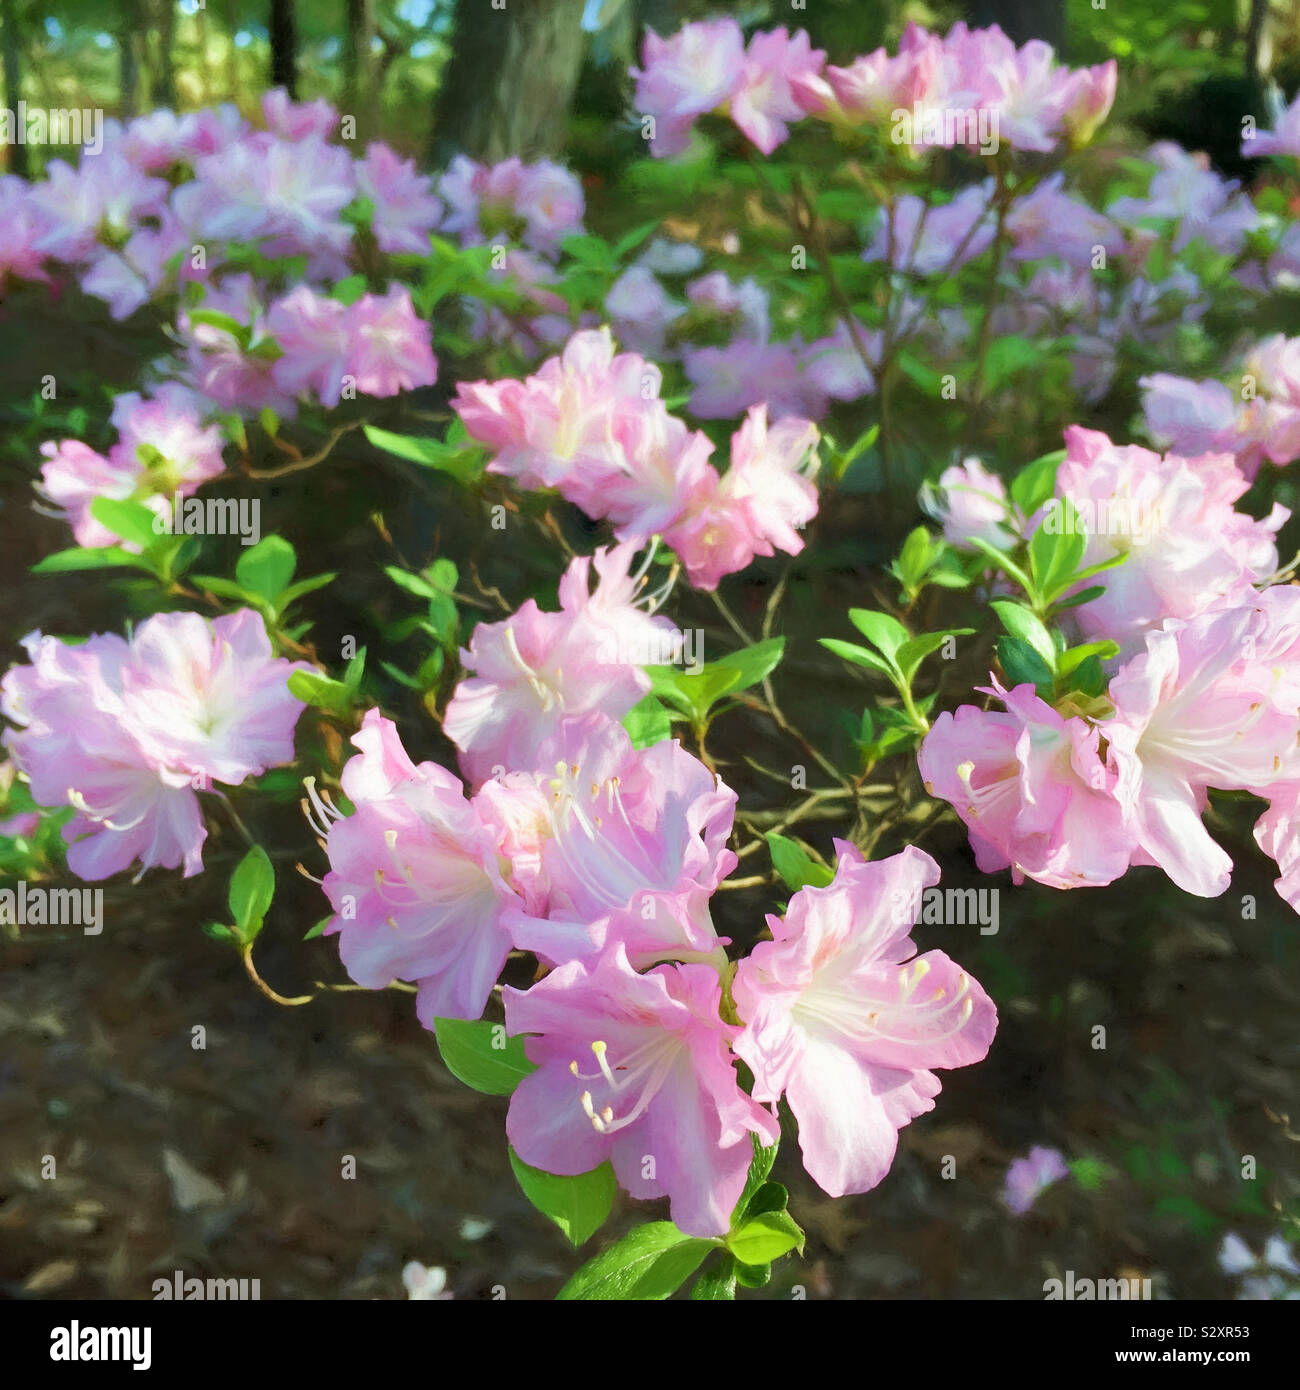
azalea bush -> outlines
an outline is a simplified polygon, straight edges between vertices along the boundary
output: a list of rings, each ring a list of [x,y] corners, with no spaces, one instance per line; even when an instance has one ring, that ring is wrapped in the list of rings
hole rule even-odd
[[[430,175],[380,142],[355,151],[346,114],[269,93],[255,122],[231,106],[109,124],[102,153],[0,183],[0,277],[144,345],[132,390],[49,379],[8,448],[27,457],[36,507],[66,528],[66,543],[34,566],[53,585],[89,570],[119,591],[122,631],[29,633],[1,685],[7,762],[0,765],[0,869],[30,883],[220,874],[229,911],[203,929],[269,1001],[296,1008],[348,987],[404,992],[456,1078],[507,1103],[504,1141],[523,1193],[582,1247],[623,1193],[667,1207],[575,1269],[560,1298],[730,1298],[805,1246],[773,1167],[782,1135],[829,1198],[872,1191],[890,1173],[901,1128],[942,1104],[940,1072],[979,1064],[996,1044],[997,996],[944,951],[917,949],[942,871],[918,841],[944,817],[964,823],[978,871],[1063,891],[1109,884],[1154,865],[1189,895],[1227,893],[1234,860],[1211,827],[1247,807],[1287,904],[1300,909],[1300,605],[1280,537],[1289,525],[1287,465],[1300,456],[1300,343],[1273,327],[1300,282],[1300,229],[1292,219],[1300,110],[1243,114],[1243,154],[1262,161],[1251,191],[1169,142],[1133,156],[1095,145],[1117,90],[1115,63],[1071,70],[1039,41],[1017,47],[997,29],[906,30],[899,44],[836,67],[800,33],[717,19],[649,38],[633,73],[631,126],[644,141],[620,212],[592,216],[580,179],[551,161],[454,162]],[[875,512],[859,602],[797,630],[786,618],[826,511],[866,498]],[[287,997],[257,967],[259,934],[294,931],[293,866],[314,883],[320,921],[298,924],[317,975],[336,957],[350,981]],[[790,665],[826,659],[862,677],[836,729],[780,695]],[[309,555],[261,518],[297,474],[338,541]],[[348,459],[407,497],[409,516],[325,488]],[[1066,1171],[1058,1154],[1039,1148],[1009,1184],[1013,1211]],[[761,600],[732,607],[744,574],[761,576]]]

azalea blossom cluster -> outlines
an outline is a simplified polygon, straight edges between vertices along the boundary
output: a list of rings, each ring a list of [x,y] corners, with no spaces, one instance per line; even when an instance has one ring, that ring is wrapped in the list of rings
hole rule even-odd
[[[383,253],[427,253],[429,233],[442,222],[443,208],[430,179],[378,141],[360,159],[331,139],[340,128],[340,115],[326,100],[295,104],[279,89],[262,98],[263,129],[254,129],[232,104],[179,115],[164,109],[128,122],[106,121],[103,152],[84,156],[76,168],[61,160],[50,161],[45,179],[29,184],[9,178],[0,193],[13,233],[0,253],[0,276],[48,279],[55,265],[71,268],[85,293],[105,300],[114,316],[123,319],[152,298],[174,291],[187,280],[204,281],[229,265],[237,245],[256,246],[265,258],[305,257],[304,280],[320,285],[350,274],[359,220],[348,212],[365,203],[374,240]]]
[[[1237,390],[1218,380],[1193,380],[1161,372],[1140,379],[1147,430],[1155,442],[1184,454],[1231,453],[1248,478],[1253,478],[1264,460],[1282,466],[1300,458],[1300,339],[1276,334],[1258,343],[1246,354],[1237,377]]]
[[[619,541],[644,541],[658,535],[678,553],[693,586],[712,590],[722,576],[743,569],[757,555],[798,554],[804,544],[797,531],[817,513],[817,491],[806,474],[819,435],[810,421],[790,417],[770,424],[765,405],[754,406],[732,440],[730,468],[722,477],[709,461],[713,442],[672,415],[660,397],[661,370],[636,353],[616,354],[609,329],[576,332],[562,351],[525,380],[462,382],[452,403],[470,435],[493,451],[489,471],[509,477],[525,489],[554,488],[593,518],[608,518]]]
[[[266,304],[261,301],[251,275],[239,274],[210,289],[198,310],[182,311],[178,333],[184,355],[178,370],[192,388],[226,411],[249,416],[269,408],[283,418],[294,418],[302,400],[330,408],[356,396],[389,397],[437,382],[437,362],[432,349],[430,325],[416,314],[407,288],[393,283],[384,295],[365,293],[349,304],[304,284]]]
[[[80,547],[101,547],[119,544],[118,537],[91,514],[95,498],[139,500],[159,515],[165,515],[168,498],[186,496],[224,471],[220,429],[203,421],[210,404],[179,383],[165,383],[146,396],[132,391],[115,397],[111,421],[119,437],[105,457],[73,438],[45,444],[40,493],[68,522]],[[126,542],[126,549],[139,549],[134,543]]]
[[[805,1165],[833,1195],[874,1187],[890,1169],[900,1127],[931,1108],[940,1085],[932,1069],[978,1062],[991,1044],[997,1012],[978,984],[940,951],[917,956],[909,935],[913,916],[898,910],[939,879],[935,863],[916,849],[874,864],[840,841],[838,874],[830,887],[796,892],[783,919],[768,918],[773,937],[734,967],[712,923],[710,898],[738,861],[729,846],[736,794],[674,739],[637,749],[614,715],[650,683],[611,647],[655,619],[633,603],[643,577],[629,573],[630,547],[594,556],[599,582],[593,593],[585,556],[565,572],[559,614],[527,607],[505,623],[479,628],[466,661],[476,671],[454,695],[444,728],[459,744],[472,791],[437,764],[411,762],[392,723],[370,710],[340,784],[354,810],[347,817],[317,797],[317,826],[332,865],[322,884],[335,914],[327,927],[353,980],[369,989],[411,980],[421,1023],[480,1016],[512,950],[534,953],[546,972],[529,989],[503,988],[507,1033],[522,1036],[533,1069],[512,1095],[506,1133],[523,1161],[552,1173],[577,1176],[610,1160],[619,1181],[634,1197],[669,1197],[673,1221],[686,1233],[710,1236],[725,1233],[749,1172],[754,1142],[776,1143],[775,1104],[784,1094],[798,1119]],[[744,1059],[756,1080],[751,1095],[740,1087],[735,1060]],[[583,648],[605,655],[583,671]]]
[[[138,863],[141,869],[182,867],[186,878],[201,872],[206,829],[197,793],[221,784],[232,786],[294,760],[294,730],[304,705],[287,690],[288,676],[306,666],[275,657],[261,617],[247,608],[211,621],[190,612],[159,613],[141,624],[130,640],[108,633],[74,644],[35,632],[23,640],[31,664],[12,667],[0,682],[0,712],[14,725],[2,739],[15,767],[27,777],[33,799],[43,808],[74,806],[76,813],[63,829],[69,870],[84,880],[99,881]]]
[[[1054,708],[1029,684],[989,687],[1003,710],[966,705],[938,716],[920,748],[919,765],[928,791],[950,802],[967,827],[979,867],[1062,888],[1108,884],[1136,865],[1158,865],[1184,890],[1206,897],[1226,892],[1233,863],[1201,822],[1211,789],[1252,793],[1270,802],[1255,828],[1257,842],[1279,865],[1278,892],[1293,906],[1300,906],[1300,751],[1300,588],[1271,582],[1278,566],[1274,535],[1289,513],[1279,506],[1261,522],[1234,508],[1248,482],[1229,454],[1186,459],[1113,443],[1098,432],[1071,427],[1057,478],[1057,508],[1068,499],[1087,533],[1083,566],[1123,555],[1123,563],[1104,572],[1105,593],[1061,614],[1085,640],[1114,640],[1120,651],[1108,663],[1106,695],[1089,701],[1069,694]],[[1028,535],[1045,519],[1047,507],[1024,523],[1009,511],[996,522],[997,479],[969,468],[946,478],[950,533],[994,535],[991,525]]]
[[[1109,112],[1114,99],[1117,71],[1115,61],[1076,71],[1056,64],[1051,46],[1035,39],[1018,48],[997,26],[974,30],[959,22],[943,37],[909,23],[893,56],[882,47],[845,67],[827,66],[825,52],[812,49],[805,32],[790,33],[784,28],[754,33],[747,46],[736,20],[722,19],[686,25],[669,39],[647,33],[634,100],[638,111],[652,118],[651,149],[659,157],[683,152],[696,119],[710,112],[724,113],[763,154],[770,154],[788,138],[790,124],[811,116],[848,131],[892,123],[900,110],[911,114],[917,110],[985,112],[995,116],[999,137],[1018,149],[1048,153],[1063,141],[1084,144]],[[968,122],[936,122],[934,140],[926,129],[924,143],[978,145],[979,119]],[[906,143],[922,143],[922,133],[915,131]]]

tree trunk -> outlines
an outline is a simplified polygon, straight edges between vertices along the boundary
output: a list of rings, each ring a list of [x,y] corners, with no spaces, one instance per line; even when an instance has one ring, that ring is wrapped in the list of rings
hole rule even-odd
[[[373,19],[370,0],[346,0],[345,29],[342,56],[343,85],[342,94],[342,110],[357,118],[358,132],[362,137],[370,130],[369,112],[372,104],[371,63],[370,47],[373,30]]]
[[[173,52],[176,6],[174,0],[159,0],[157,11],[157,52],[151,86],[151,97],[153,105],[175,108],[176,98]]]
[[[585,0],[506,0],[502,9],[489,0],[458,0],[454,47],[436,97],[430,157],[440,166],[460,152],[491,163],[514,154],[528,159],[559,153],[564,143],[566,119],[577,84],[587,38],[580,26]]]
[[[291,100],[297,100],[297,72],[296,31],[293,0],[270,0],[269,36],[270,40],[270,78],[272,87],[284,87]]]
[[[1065,16],[1063,0],[972,0],[968,7],[971,27],[987,27],[996,23],[1016,44],[1023,44],[1031,39],[1043,39],[1059,51],[1065,36]]]
[[[21,98],[21,40],[16,17],[16,0],[0,0],[0,65],[3,71],[5,106],[14,112],[16,120],[18,103]],[[28,177],[29,167],[27,144],[15,141],[8,146],[8,172],[24,177]]]
[[[120,27],[117,32],[117,63],[118,85],[121,89],[122,116],[127,119],[140,114],[140,65],[135,49],[140,33],[140,17],[138,0],[121,0],[122,11]]]
[[[1251,0],[1246,36],[1246,60],[1247,76],[1259,82],[1266,78],[1272,66],[1272,40],[1270,6],[1269,0]]]

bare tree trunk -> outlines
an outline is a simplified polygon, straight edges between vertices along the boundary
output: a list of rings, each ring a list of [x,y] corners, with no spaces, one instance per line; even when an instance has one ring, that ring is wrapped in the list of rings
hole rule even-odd
[[[273,87],[283,87],[293,101],[297,99],[297,72],[296,31],[293,0],[270,0],[269,36],[270,40],[270,79]]]
[[[458,0],[454,48],[437,95],[430,153],[436,164],[444,164],[459,151],[492,163],[512,154],[530,158],[559,153],[564,141],[566,119],[577,84],[587,38],[580,26],[585,0],[506,0],[504,7],[495,7],[491,0]]]
[[[968,9],[972,27],[987,27],[996,23],[1015,43],[1022,44],[1034,38],[1044,40],[1059,50],[1065,37],[1065,14],[1063,0],[971,0]]]
[[[1251,0],[1246,35],[1246,62],[1247,76],[1259,81],[1267,77],[1272,65],[1272,41],[1270,5],[1269,0]]]
[[[342,101],[343,110],[357,118],[359,133],[364,137],[372,127],[369,117],[372,104],[371,61],[370,47],[373,30],[373,18],[371,0],[346,0],[345,30],[342,57],[343,82]]]
[[[0,0],[0,66],[3,70],[5,105],[17,115],[18,102],[21,98],[21,38],[17,23],[15,0]],[[16,141],[9,145],[8,171],[26,178],[29,171],[27,144]]]
[[[138,46],[143,28],[140,4],[140,0],[119,0],[119,24],[116,36],[118,49],[120,98],[121,115],[125,118],[133,117],[140,112],[140,80]]]
[[[159,0],[157,8],[157,51],[151,86],[151,98],[154,106],[175,107],[176,97],[173,52],[176,7],[175,0]]]

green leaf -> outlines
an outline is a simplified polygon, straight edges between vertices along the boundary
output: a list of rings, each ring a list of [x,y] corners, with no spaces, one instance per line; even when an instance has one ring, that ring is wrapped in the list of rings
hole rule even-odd
[[[259,845],[250,849],[233,873],[228,891],[228,903],[240,940],[245,944],[251,943],[260,931],[275,893],[275,878],[273,866],[265,850]]]
[[[727,1247],[740,1263],[750,1265],[764,1265],[796,1249],[801,1253],[804,1246],[804,1233],[787,1211],[765,1211],[747,1220],[727,1238]]]
[[[406,436],[366,425],[363,432],[372,445],[397,457],[445,472],[462,482],[476,481],[481,478],[484,470],[483,454],[478,448],[450,445],[430,437]]]
[[[1063,448],[1044,455],[1021,468],[1011,481],[1009,491],[1013,501],[1024,517],[1030,517],[1054,494],[1057,472],[1066,452]]]
[[[767,1212],[775,1212],[784,1211],[788,1202],[788,1191],[782,1184],[770,1181],[762,1184],[751,1198],[745,1211],[745,1216],[751,1218]]]
[[[577,1176],[557,1176],[527,1165],[510,1146],[509,1151],[510,1163],[522,1190],[532,1204],[555,1223],[574,1246],[580,1246],[594,1234],[609,1216],[617,1187],[616,1181],[611,1165],[607,1162],[588,1172]]]
[[[719,1262],[705,1269],[694,1284],[690,1296],[693,1301],[716,1300],[734,1300],[736,1287],[736,1267],[734,1258],[726,1253]]]
[[[289,586],[277,597],[276,606],[279,613],[283,613],[291,604],[307,594],[315,591],[331,583],[338,576],[334,571],[310,577]]]
[[[892,665],[896,651],[911,637],[908,630],[899,620],[886,613],[870,610],[854,608],[849,610],[849,618],[858,629],[885,657]]]
[[[305,941],[315,939],[323,935],[326,928],[333,919],[333,913],[323,918],[319,921],[301,938]]]
[[[855,644],[832,638],[819,639],[820,644],[844,659],[854,663],[883,673],[892,680],[897,672],[885,659],[866,649]]]
[[[657,220],[645,223],[627,233],[616,242],[613,247],[613,255],[616,260],[621,260],[647,240],[660,224]]]
[[[594,1300],[663,1300],[675,1292],[721,1242],[685,1235],[670,1222],[661,1220],[638,1227],[578,1270],[557,1294],[557,1301]]]
[[[260,596],[251,593],[233,581],[216,576],[195,575],[190,578],[195,585],[219,597],[231,598],[261,608],[264,603]]]
[[[753,1148],[753,1157],[742,1194],[733,1214],[733,1227],[737,1224],[739,1219],[744,1216],[753,1197],[765,1184],[774,1165],[779,1145],[764,1146],[757,1135],[751,1132],[751,1141]]]
[[[1009,689],[1027,683],[1033,684],[1042,698],[1050,702],[1054,684],[1053,673],[1036,650],[1026,642],[1016,637],[1005,636],[998,639],[996,646],[998,658],[1007,677]]]
[[[165,518],[159,517],[142,503],[126,500],[98,497],[91,502],[91,513],[94,518],[120,538],[138,545],[147,550],[156,543],[166,530],[155,530],[155,523],[165,528]]]
[[[646,696],[623,717],[622,724],[637,749],[649,747],[671,736],[671,716],[656,696],[652,694]]]
[[[727,695],[736,693],[762,681],[779,662],[784,650],[784,638],[773,638],[740,650],[714,662],[706,663],[700,671],[693,673],[669,666],[650,666],[645,668],[651,680],[651,693],[693,722],[703,721],[715,703]]]
[[[239,939],[236,933],[230,926],[216,923],[209,923],[202,926],[203,933],[214,940],[227,944],[239,945]]]
[[[115,546],[89,548],[75,547],[56,552],[44,558],[31,568],[33,573],[44,574],[81,571],[115,567],[141,567],[140,557]]]
[[[993,600],[991,604],[1008,634],[1027,643],[1039,655],[1050,670],[1055,666],[1057,652],[1051,635],[1038,617],[1027,607],[1009,600]]]
[[[1107,681],[1101,662],[1095,654],[1084,659],[1073,672],[1072,687],[1086,695],[1094,697],[1100,696],[1106,691]]]
[[[1067,598],[1059,599],[1052,605],[1054,610],[1058,612],[1087,603],[1105,593],[1105,585],[1090,586]]]
[[[1113,640],[1103,640],[1070,648],[1059,656],[1056,663],[1058,674],[1063,678],[1067,676],[1088,659],[1094,657],[1100,661],[1110,660],[1119,654],[1120,648]]]
[[[345,717],[351,709],[352,701],[351,693],[343,683],[317,673],[297,671],[292,673],[287,682],[290,693],[306,704],[338,717]]]
[[[906,682],[910,685],[911,680],[924,658],[940,648],[951,638],[973,634],[974,629],[952,629],[923,634],[902,644],[895,654],[895,660]]]
[[[749,1265],[737,1261],[735,1266],[737,1282],[744,1287],[753,1288],[763,1287],[771,1280],[771,1264]]]
[[[1036,591],[1034,585],[1028,574],[1006,555],[988,542],[978,537],[973,536],[968,538],[968,542],[1011,577],[1026,593],[1032,594]]]
[[[830,883],[834,876],[833,871],[815,861],[803,845],[774,831],[769,831],[766,837],[774,867],[785,884],[794,892],[806,886],[824,887]]]
[[[736,673],[737,680],[728,687],[727,693],[734,693],[760,683],[780,662],[784,653],[785,637],[776,637],[748,646],[706,665],[706,671],[711,667],[715,670]]]
[[[297,559],[293,546],[283,538],[274,534],[266,537],[240,555],[236,565],[236,578],[241,586],[273,603],[278,599],[292,580],[296,567]]]
[[[354,304],[365,294],[367,287],[367,280],[365,274],[355,274],[344,279],[335,284],[331,292],[331,297],[347,306]]]
[[[503,1024],[487,1022],[437,1018],[435,1022],[435,1037],[444,1063],[452,1074],[474,1090],[493,1095],[511,1095],[523,1077],[537,1069],[527,1058],[522,1037],[507,1037]]]
[[[893,566],[893,572],[907,590],[914,591],[920,587],[933,562],[936,547],[934,539],[926,527],[922,525],[915,528],[907,537]]]
[[[1087,546],[1087,538],[1077,512],[1069,500],[1065,499],[1057,506],[1052,507],[1030,540],[1029,553],[1031,568],[1038,593],[1043,602],[1049,602],[1070,587]]]

